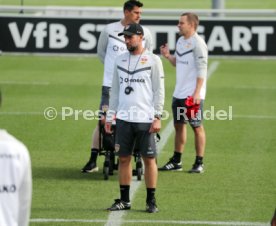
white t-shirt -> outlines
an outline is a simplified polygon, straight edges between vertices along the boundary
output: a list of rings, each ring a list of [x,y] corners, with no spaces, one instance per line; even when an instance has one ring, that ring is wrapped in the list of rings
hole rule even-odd
[[[25,145],[4,130],[0,130],[0,226],[27,226],[29,222],[31,207],[32,186],[31,167],[31,163],[29,153]]]
[[[116,57],[128,51],[125,43],[124,36],[117,36],[125,29],[120,20],[117,22],[111,23],[107,25],[100,35],[97,48],[97,52],[100,59],[104,65],[104,69],[103,86],[111,87],[112,83],[114,64]],[[143,46],[149,50],[152,51],[153,48],[152,39],[150,32],[147,28],[143,27],[144,35]]]
[[[188,97],[188,96],[192,96],[195,90],[196,86],[197,78],[199,77],[204,78],[204,82],[202,87],[200,91],[200,98],[205,100],[206,90],[207,71],[208,55],[208,51],[207,46],[204,40],[196,33],[188,39],[186,39],[182,36],[179,38],[176,44],[176,49],[175,53],[176,61],[176,84],[175,89],[173,95],[176,98],[180,99],[184,99]]]
[[[147,123],[152,122],[155,114],[161,114],[163,110],[165,90],[164,89],[164,74],[162,62],[158,56],[147,50],[146,50],[140,55],[132,55],[128,52],[121,55],[115,60],[114,74],[111,92],[110,105],[110,109],[109,113],[116,113],[116,118],[119,119],[130,122],[143,122]],[[126,94],[125,89],[130,86],[133,90],[130,94]]]

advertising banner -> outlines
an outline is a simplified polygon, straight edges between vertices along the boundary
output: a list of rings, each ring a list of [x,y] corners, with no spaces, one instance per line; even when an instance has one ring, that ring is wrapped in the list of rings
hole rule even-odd
[[[99,35],[107,23],[113,22],[117,20],[94,19],[86,18],[69,18],[27,17],[23,16],[15,17],[2,17],[0,19],[0,49],[4,52],[41,53],[59,53],[82,54],[95,54],[96,52]],[[232,20],[221,19],[217,18],[216,20],[201,20],[198,28],[198,32],[206,41],[210,55],[241,56],[276,56],[276,46],[274,43],[276,39],[276,20]],[[154,52],[159,54],[159,46],[167,42],[173,53],[175,47],[175,43],[178,37],[178,27],[177,29],[178,20],[142,20],[141,24],[149,28],[152,34],[154,43]]]

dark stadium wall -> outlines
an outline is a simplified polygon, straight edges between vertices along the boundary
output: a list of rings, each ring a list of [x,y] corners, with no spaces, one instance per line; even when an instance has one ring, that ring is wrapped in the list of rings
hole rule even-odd
[[[97,19],[58,18],[57,18],[16,16],[18,17],[0,17],[0,47],[3,52],[30,53],[53,53],[88,54],[95,54],[99,35],[106,24],[112,22],[111,20]],[[215,20],[201,20],[198,29],[198,33],[203,36],[207,43],[210,55],[239,56],[276,56],[276,46],[274,43],[276,39],[275,28],[276,30],[276,20],[235,20],[217,19]],[[142,24],[148,27],[153,35],[154,47],[154,52],[159,54],[159,46],[167,42],[172,52],[174,51],[175,42],[178,37],[177,20],[143,20]]]

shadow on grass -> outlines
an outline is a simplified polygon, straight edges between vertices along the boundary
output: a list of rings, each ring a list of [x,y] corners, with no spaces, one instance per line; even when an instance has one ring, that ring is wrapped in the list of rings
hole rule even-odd
[[[101,169],[97,172],[91,173],[82,173],[79,169],[73,168],[67,168],[49,167],[37,166],[33,166],[32,170],[33,178],[36,179],[42,178],[49,179],[57,179],[78,180],[104,180],[104,175],[102,170]],[[108,180],[114,181],[118,181],[117,171],[115,171],[114,174],[109,176]]]

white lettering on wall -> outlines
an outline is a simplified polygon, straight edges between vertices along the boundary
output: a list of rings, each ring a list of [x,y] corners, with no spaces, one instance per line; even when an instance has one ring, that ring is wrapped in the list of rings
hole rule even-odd
[[[89,50],[95,48],[97,44],[97,40],[96,37],[90,32],[94,32],[96,26],[93,24],[85,24],[81,26],[79,32],[80,37],[84,39],[84,41],[81,41],[79,45],[79,48],[83,50]]]
[[[23,32],[21,36],[20,36],[18,27],[16,23],[17,22],[11,22],[13,23],[9,23],[8,26],[10,30],[14,43],[17,48],[25,48],[29,40],[34,25],[31,23],[27,23],[25,24]]]
[[[60,49],[64,48],[68,45],[69,41],[68,37],[66,35],[67,30],[65,26],[61,24],[50,24],[49,29],[50,34],[49,37],[49,47],[55,49]]]

